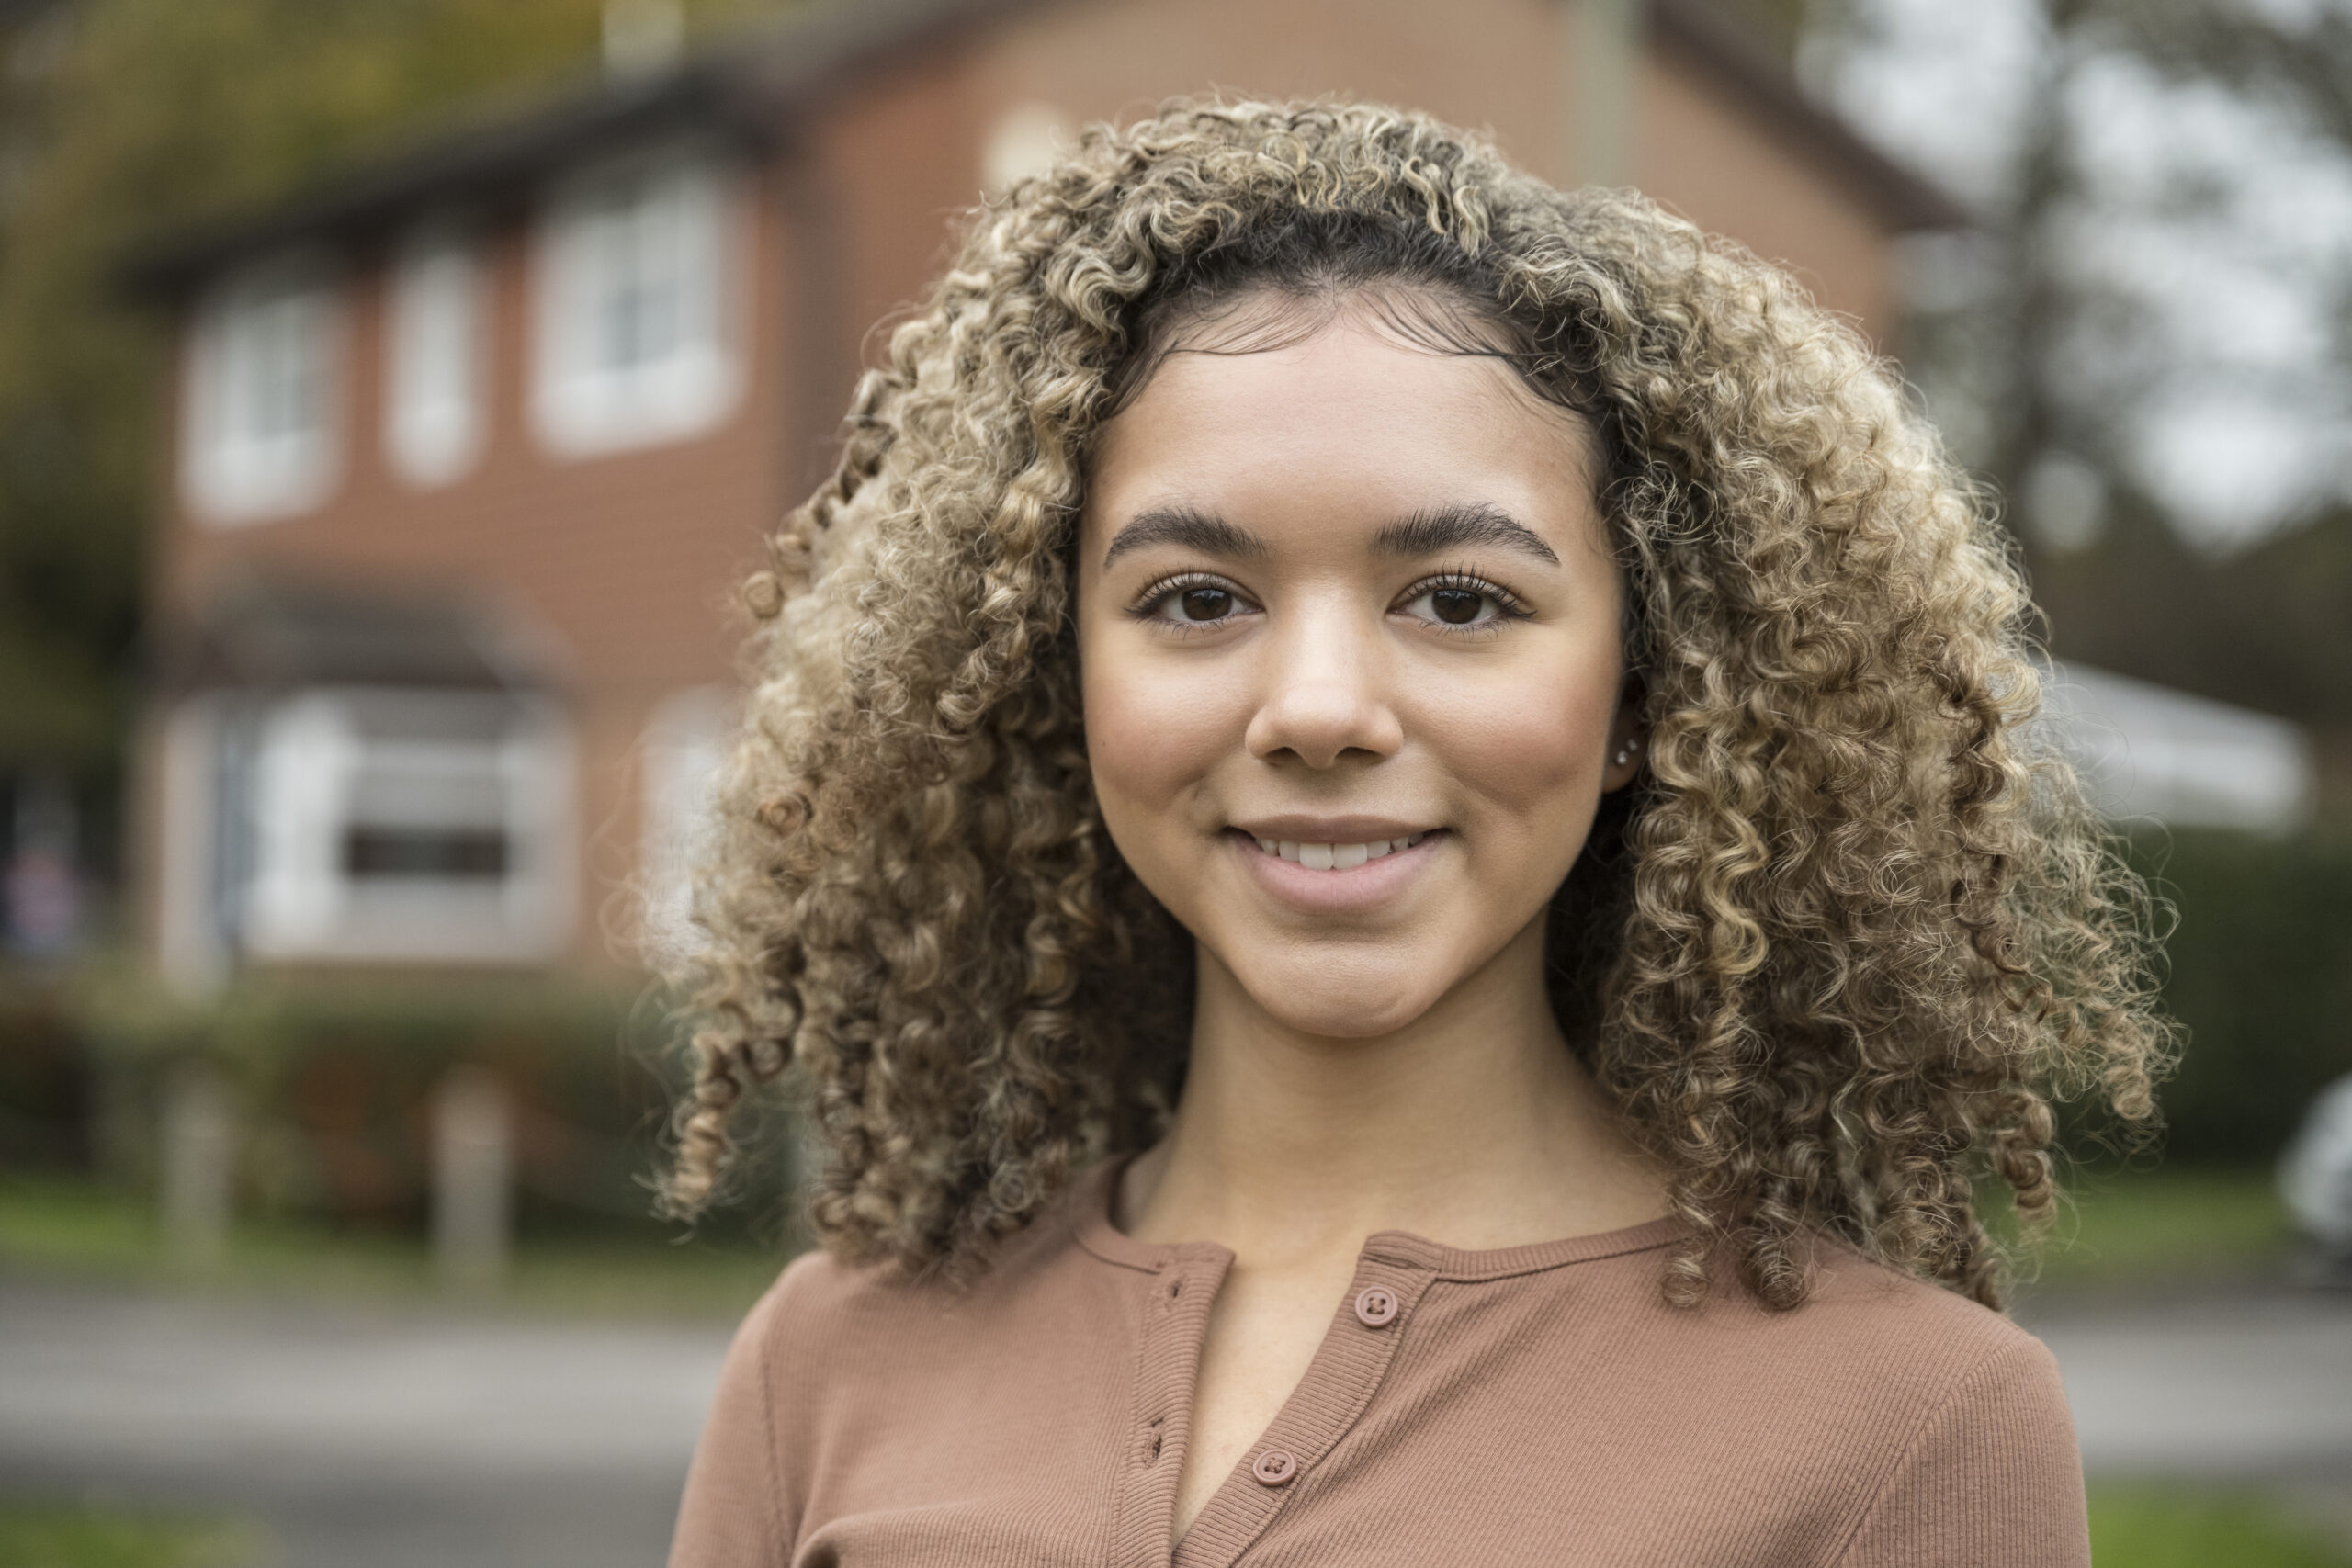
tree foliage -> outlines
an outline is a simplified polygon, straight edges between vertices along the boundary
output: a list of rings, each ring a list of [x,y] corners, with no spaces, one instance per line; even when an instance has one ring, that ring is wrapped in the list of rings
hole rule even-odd
[[[2352,510],[2330,504],[2243,548],[2217,555],[2186,547],[2148,496],[2120,485],[2106,529],[2087,549],[2064,550],[2035,538],[2037,584],[2060,650],[2193,691],[2289,715],[2321,731],[2332,795],[2343,791],[2344,738],[2352,737]],[[2097,50],[2125,51],[2173,84],[2228,92],[2267,107],[2337,158],[2352,164],[2352,8],[2338,3],[2302,7],[2262,6],[2237,0],[2052,0],[2064,72]],[[2097,451],[2110,437],[2066,385],[2068,367],[2036,354],[2029,338],[2017,355],[2022,370],[2003,478],[2022,487],[2038,455],[2052,445]],[[2018,227],[2046,253],[2082,178],[2062,118],[2045,128],[2038,155],[2053,168],[2048,189],[2030,190]],[[2352,255],[2338,249],[2336,271],[2306,280],[2329,297],[2335,397],[2352,378]],[[2137,326],[2128,310],[2077,288],[2039,285],[2060,310],[2112,316],[2110,332],[2126,335]],[[2186,181],[2176,196],[2185,209],[2225,219],[2229,192]],[[2044,277],[2058,269],[2029,252],[2021,259],[2030,276]]]
[[[1811,48],[1826,83],[1869,121],[1872,104],[1901,109],[1894,75],[1950,83],[1953,70],[1920,40],[2005,38],[1984,52],[2001,86],[1980,99],[1996,111],[1960,125],[1911,117],[1919,140],[1909,152],[1970,185],[1983,229],[1920,243],[1905,367],[1969,461],[1986,476],[2018,528],[2058,653],[2302,720],[2339,754],[2352,736],[2352,511],[2321,486],[2256,527],[2225,538],[2168,478],[2200,464],[2210,491],[2288,472],[2226,432],[2321,431],[2352,401],[2352,254],[2311,209],[2291,209],[2305,192],[2352,190],[2352,0],[2017,0],[1939,17],[1934,0],[1815,0]],[[2192,411],[2233,399],[2264,416],[2249,429],[2218,421],[2163,419],[2185,397]],[[2294,301],[2295,353],[2272,347],[2279,300]],[[2328,784],[2352,790],[2340,757]]]

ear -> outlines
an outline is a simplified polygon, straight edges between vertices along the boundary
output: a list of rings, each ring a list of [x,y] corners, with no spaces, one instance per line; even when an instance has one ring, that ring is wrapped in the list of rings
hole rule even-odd
[[[1642,773],[1647,737],[1644,717],[1645,689],[1639,674],[1629,674],[1621,687],[1618,703],[1609,729],[1602,781],[1603,793],[1618,791],[1634,782]]]

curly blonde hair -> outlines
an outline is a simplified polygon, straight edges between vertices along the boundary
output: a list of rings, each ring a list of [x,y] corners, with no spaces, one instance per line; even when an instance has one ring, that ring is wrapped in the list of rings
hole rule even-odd
[[[1193,945],[1123,864],[1092,799],[1071,633],[1072,545],[1091,445],[1183,309],[1239,288],[1401,283],[1491,328],[1529,385],[1586,413],[1604,454],[1600,498],[1629,584],[1628,649],[1650,741],[1645,776],[1611,800],[1551,914],[1554,997],[1566,1028],[1634,1133],[1665,1163],[1689,1240],[1666,1271],[1669,1299],[1696,1303],[1723,1262],[1765,1303],[1803,1300],[1807,1237],[1831,1233],[1900,1268],[1997,1305],[2004,1265],[1977,1215],[1973,1181],[1989,1168],[2030,1222],[2053,1204],[2051,1093],[2093,1092],[2127,1121],[2147,1122],[2170,1035],[2153,1001],[2149,908],[2062,761],[2030,741],[2039,695],[2025,589],[1987,507],[1856,332],[1813,306],[1784,274],[1623,190],[1559,191],[1510,169],[1490,147],[1420,116],[1371,106],[1203,102],[1087,136],[1077,152],[977,212],[952,267],[857,389],[837,471],[774,536],[772,567],[750,582],[758,671],[697,914],[710,939],[692,978],[694,1086],[679,1106],[666,1203],[690,1215],[716,1198],[736,1154],[729,1126],[749,1094],[781,1078],[797,1087],[825,1156],[809,1218],[838,1254],[923,1270],[976,1267],[1088,1163],[1157,1137],[1184,1076]]]

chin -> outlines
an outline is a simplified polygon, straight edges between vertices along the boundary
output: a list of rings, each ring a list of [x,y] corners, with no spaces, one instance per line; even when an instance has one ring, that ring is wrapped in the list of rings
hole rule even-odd
[[[1442,987],[1403,982],[1396,976],[1367,976],[1342,966],[1320,966],[1314,974],[1301,974],[1286,966],[1252,965],[1240,970],[1237,976],[1256,1003],[1283,1027],[1304,1034],[1338,1039],[1372,1039],[1405,1028],[1425,1014],[1442,994]]]

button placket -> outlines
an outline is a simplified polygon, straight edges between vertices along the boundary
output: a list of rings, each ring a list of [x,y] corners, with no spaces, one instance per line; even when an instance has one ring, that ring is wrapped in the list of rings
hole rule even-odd
[[[1173,1556],[1173,1568],[1227,1568],[1258,1541],[1285,1505],[1329,1459],[1373,1401],[1399,1347],[1414,1304],[1435,1278],[1433,1272],[1396,1258],[1367,1251],[1306,1372],[1252,1450],[1194,1519]]]
[[[1129,1427],[1132,1461],[1123,1469],[1117,1489],[1116,1562],[1122,1568],[1166,1568],[1181,1456],[1189,1425],[1189,1411],[1209,1308],[1231,1258],[1219,1248],[1187,1247],[1161,1263],[1143,1285],[1136,1323],[1139,1333]]]

